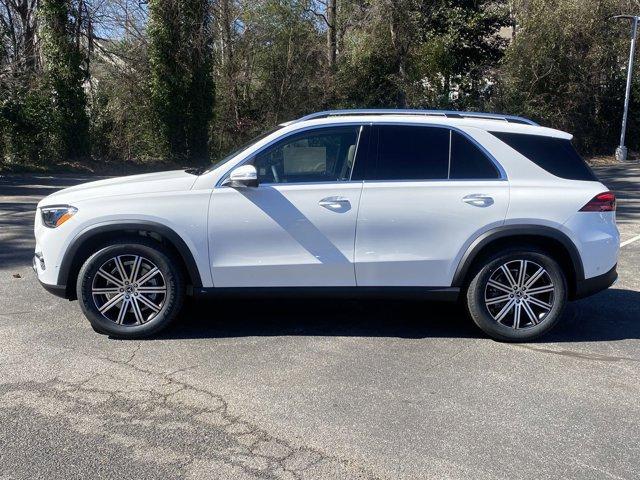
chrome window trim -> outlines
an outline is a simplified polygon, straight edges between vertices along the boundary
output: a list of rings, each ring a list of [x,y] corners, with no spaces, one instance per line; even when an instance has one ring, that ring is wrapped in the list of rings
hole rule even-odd
[[[360,127],[358,131],[358,136],[356,142],[355,150],[354,154],[353,163],[351,167],[351,171],[349,173],[349,180],[347,181],[351,182],[352,180],[352,176],[358,156],[359,147],[364,125],[360,125]]]
[[[248,163],[251,159],[276,143],[289,137],[306,131],[328,129],[335,127],[354,126],[360,126],[358,134],[357,145],[359,145],[364,126],[394,125],[413,126],[428,128],[442,128],[457,132],[467,139],[474,145],[491,161],[498,171],[500,178],[488,179],[478,179],[474,178],[464,179],[405,179],[383,180],[369,180],[365,179],[354,182],[351,179],[357,160],[357,150],[349,180],[333,182],[307,182],[285,183],[262,183],[261,185],[269,186],[286,185],[307,185],[336,183],[340,184],[351,183],[416,182],[454,182],[458,181],[467,182],[473,181],[478,182],[495,182],[508,181],[508,177],[503,167],[491,153],[479,142],[465,131],[457,127],[447,125],[429,124],[407,121],[384,121],[378,122],[374,120],[366,123],[359,121],[350,121],[308,126],[291,131],[268,142],[239,163],[228,169],[220,178],[214,188],[233,188],[222,184],[228,177],[232,170]]]
[[[354,181],[348,180],[338,181],[314,182],[306,182],[284,183],[260,183],[259,186],[274,187],[291,186],[304,185],[308,186],[319,185],[326,185],[330,184],[341,185],[349,185],[362,184],[364,180],[358,180]]]
[[[363,122],[338,122],[329,124],[307,126],[299,129],[293,130],[270,141],[261,147],[239,163],[233,166],[222,175],[216,184],[214,188],[233,188],[222,184],[228,177],[233,170],[248,163],[250,160],[275,144],[292,136],[309,131],[316,130],[324,130],[339,127],[360,127],[357,132],[356,149],[354,160],[349,177],[349,180],[321,182],[269,183],[262,183],[259,185],[271,186],[282,185],[325,184],[336,183],[340,184],[349,183],[361,183],[361,181],[356,182],[352,182],[351,178],[357,159],[357,147],[359,144],[364,125]]]
[[[453,130],[449,129],[449,138],[448,159],[447,180],[451,180],[451,170],[452,150],[453,134]]]
[[[505,181],[498,178],[487,178],[483,179],[475,178],[455,178],[451,180],[444,178],[399,178],[401,179],[387,180],[363,180],[366,184],[373,183],[443,183],[466,182],[492,182],[492,183]]]
[[[402,121],[384,121],[380,122],[374,122],[373,125],[391,125],[414,126],[426,128],[440,128],[458,132],[467,139],[474,145],[493,163],[499,174],[499,178],[487,179],[418,179],[368,180],[365,179],[365,182],[422,182],[445,181],[451,182],[460,181],[485,181],[489,182],[502,181],[507,181],[508,179],[506,172],[502,166],[490,152],[475,139],[466,132],[457,127],[445,125],[431,124],[428,125],[421,123]],[[449,154],[449,169],[451,160],[451,135],[450,133]],[[376,153],[376,163],[378,157]]]

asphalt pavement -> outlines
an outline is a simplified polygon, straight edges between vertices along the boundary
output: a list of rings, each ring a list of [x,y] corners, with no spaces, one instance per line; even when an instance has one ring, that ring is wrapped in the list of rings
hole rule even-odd
[[[76,303],[50,296],[37,284],[30,267],[34,243],[32,230],[35,202],[57,189],[88,180],[85,176],[0,176],[0,479],[144,478],[237,479],[538,479],[542,478],[637,479],[640,463],[640,240],[631,241],[640,234],[640,166],[616,166],[598,169],[599,176],[619,195],[619,223],[623,243],[619,264],[620,280],[614,287],[591,298],[569,304],[559,327],[535,343],[514,345],[490,341],[475,329],[459,307],[416,301],[307,299],[190,301],[177,323],[158,338],[141,341],[116,340],[94,333]]]

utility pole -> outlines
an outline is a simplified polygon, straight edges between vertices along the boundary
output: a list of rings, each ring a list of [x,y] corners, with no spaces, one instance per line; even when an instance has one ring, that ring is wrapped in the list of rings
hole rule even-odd
[[[624,162],[627,158],[627,148],[625,145],[625,141],[628,117],[628,110],[629,106],[632,82],[633,65],[634,61],[636,47],[638,24],[640,17],[627,15],[617,15],[611,18],[618,19],[627,19],[631,20],[632,26],[631,45],[628,66],[627,76],[625,97],[620,144],[616,150],[615,154],[617,161]]]

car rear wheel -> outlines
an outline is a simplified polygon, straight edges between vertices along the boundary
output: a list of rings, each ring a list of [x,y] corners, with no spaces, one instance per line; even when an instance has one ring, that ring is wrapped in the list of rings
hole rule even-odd
[[[503,341],[529,341],[549,331],[560,319],[567,300],[567,291],[565,275],[556,261],[544,252],[531,248],[504,251],[491,257],[478,269],[469,285],[466,296],[467,309],[476,325],[492,338]]]
[[[77,294],[82,310],[96,332],[108,334],[120,338],[141,338],[157,333],[168,325],[178,314],[183,302],[184,294],[184,281],[179,265],[169,250],[157,242],[144,239],[117,242],[101,249],[89,257],[81,268],[77,282]]]

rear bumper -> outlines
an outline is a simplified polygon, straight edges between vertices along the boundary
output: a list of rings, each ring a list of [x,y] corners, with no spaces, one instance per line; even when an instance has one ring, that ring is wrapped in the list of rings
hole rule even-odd
[[[618,277],[617,270],[616,271],[617,265],[614,265],[614,267],[606,273],[598,276],[585,279],[577,282],[576,286],[576,290],[574,298],[575,299],[585,298],[608,288],[615,283]]]

